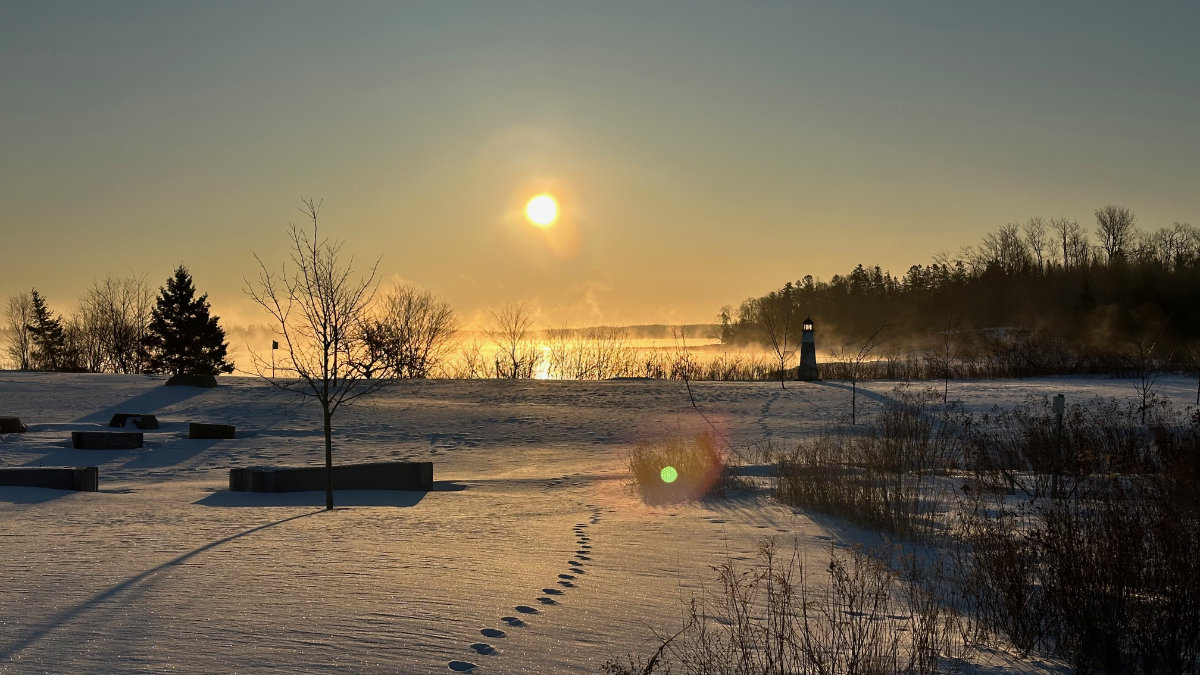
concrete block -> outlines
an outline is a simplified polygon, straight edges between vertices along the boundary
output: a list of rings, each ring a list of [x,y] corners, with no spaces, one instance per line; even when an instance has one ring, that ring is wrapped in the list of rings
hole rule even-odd
[[[433,462],[382,462],[333,466],[333,482],[335,490],[401,490],[430,491],[433,486]],[[325,467],[255,467],[230,469],[230,491],[278,492],[321,491],[325,489]]]
[[[147,414],[114,414],[107,426],[123,428],[130,419],[137,428],[145,430],[151,430],[160,428],[155,415]]]
[[[217,384],[215,375],[200,375],[178,374],[169,378],[164,386],[188,386],[210,388],[215,388]]]
[[[72,431],[72,443],[74,448],[79,449],[110,450],[137,449],[143,447],[143,434],[139,432],[78,431]]]
[[[2,467],[0,471],[0,485],[34,487],[82,491],[98,491],[98,467]]]
[[[231,439],[235,438],[235,425],[189,423],[189,438],[196,439]]]
[[[19,417],[0,417],[0,433],[21,433],[26,431],[26,427]]]

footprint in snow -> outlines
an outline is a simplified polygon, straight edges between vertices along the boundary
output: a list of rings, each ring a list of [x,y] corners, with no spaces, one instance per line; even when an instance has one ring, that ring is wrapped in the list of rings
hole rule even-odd
[[[489,644],[485,643],[475,643],[469,646],[476,652],[481,655],[488,655],[496,653],[497,650]]]
[[[557,601],[551,598],[547,597],[540,597],[536,599],[541,603],[545,605],[553,605],[557,604]]]
[[[500,619],[511,627],[524,627],[528,625],[520,619],[516,617],[507,616]]]
[[[570,581],[564,581],[566,580],[557,582],[559,584],[565,587],[572,588],[576,586]]]
[[[559,595],[563,594],[563,591],[557,589],[551,588],[543,588],[542,592],[549,595]]]
[[[463,661],[451,661],[448,665],[449,669],[456,672],[472,672],[477,666],[476,664]]]
[[[506,633],[502,630],[490,628],[486,628],[479,631],[483,636],[493,638],[501,638],[506,637]]]
[[[570,580],[574,580],[575,576],[568,574],[559,574],[558,577],[559,579]]]
[[[516,611],[525,614],[537,614],[541,612],[537,609],[529,606],[521,605],[514,608]]]

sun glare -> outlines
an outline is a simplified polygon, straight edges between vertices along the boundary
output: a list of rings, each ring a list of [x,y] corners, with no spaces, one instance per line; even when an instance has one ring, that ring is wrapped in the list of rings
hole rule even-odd
[[[557,219],[558,213],[558,206],[554,198],[548,194],[541,194],[530,199],[525,208],[526,217],[533,223],[541,227],[548,227],[554,224]]]

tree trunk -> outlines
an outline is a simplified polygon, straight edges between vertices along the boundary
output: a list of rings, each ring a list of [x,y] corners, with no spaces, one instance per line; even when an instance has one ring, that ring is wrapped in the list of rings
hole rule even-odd
[[[856,424],[856,407],[857,379],[851,379],[852,387],[852,409],[851,422],[852,426]]]
[[[333,510],[334,506],[333,495],[333,476],[332,453],[332,434],[331,413],[328,409],[328,405],[323,405],[323,418],[325,453],[326,483],[326,510]]]

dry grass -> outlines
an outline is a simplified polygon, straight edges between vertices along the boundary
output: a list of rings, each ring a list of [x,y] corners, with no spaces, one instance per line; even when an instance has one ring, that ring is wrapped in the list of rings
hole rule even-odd
[[[672,438],[658,442],[638,444],[625,458],[632,485],[646,503],[653,504],[675,503],[703,498],[719,485],[723,476],[727,453],[723,449],[722,441],[710,430],[690,438]]]

